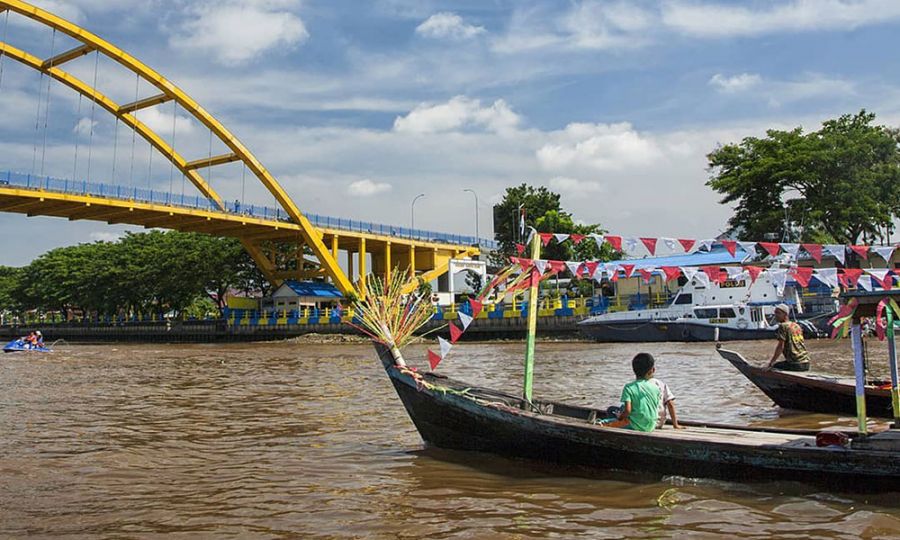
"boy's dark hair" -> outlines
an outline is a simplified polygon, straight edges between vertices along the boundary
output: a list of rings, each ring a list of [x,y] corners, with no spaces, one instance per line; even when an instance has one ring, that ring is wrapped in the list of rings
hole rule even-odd
[[[644,378],[647,374],[655,365],[655,361],[652,355],[648,353],[639,353],[632,359],[632,368],[637,378]]]

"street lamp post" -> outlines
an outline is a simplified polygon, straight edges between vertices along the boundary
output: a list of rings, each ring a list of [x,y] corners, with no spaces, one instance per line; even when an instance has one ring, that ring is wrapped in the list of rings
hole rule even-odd
[[[414,222],[414,210],[415,204],[417,200],[424,197],[426,195],[423,193],[418,195],[413,199],[413,200],[411,204],[411,229],[415,229]]]
[[[472,193],[475,198],[475,216],[476,238],[476,243],[480,248],[479,218],[478,205],[478,198],[477,194],[474,190],[470,189],[465,189],[462,191]]]

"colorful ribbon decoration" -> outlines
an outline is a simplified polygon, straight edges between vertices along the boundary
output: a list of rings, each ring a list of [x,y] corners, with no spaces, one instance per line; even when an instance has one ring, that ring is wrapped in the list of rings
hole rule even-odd
[[[850,330],[850,324],[859,303],[856,298],[852,298],[849,302],[841,307],[836,315],[829,320],[829,324],[833,326],[831,337],[833,339],[848,337]]]

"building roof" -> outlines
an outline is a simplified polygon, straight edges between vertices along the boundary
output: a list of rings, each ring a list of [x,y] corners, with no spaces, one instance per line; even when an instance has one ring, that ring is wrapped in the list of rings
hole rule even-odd
[[[300,282],[293,280],[286,280],[281,287],[287,286],[297,295],[303,297],[316,297],[328,299],[331,298],[341,298],[342,296],[339,290],[329,283],[310,281]]]
[[[731,264],[740,264],[751,255],[737,247],[733,257],[724,247],[714,247],[711,252],[701,251],[689,254],[660,257],[652,257],[635,259],[612,261],[608,264],[634,264],[636,268],[647,267],[656,267],[671,266],[675,267],[684,266],[697,266]]]

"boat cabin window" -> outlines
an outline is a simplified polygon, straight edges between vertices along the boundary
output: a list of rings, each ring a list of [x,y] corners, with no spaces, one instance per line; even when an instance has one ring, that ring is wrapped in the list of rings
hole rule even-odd
[[[735,318],[736,316],[735,312],[733,308],[721,308],[719,312],[721,318]]]
[[[675,298],[674,305],[688,305],[693,303],[692,294],[688,293],[682,293]]]
[[[762,310],[759,308],[752,308],[751,311],[751,321],[756,322],[758,322],[762,321]]]
[[[717,309],[713,308],[699,308],[694,311],[696,318],[701,319],[709,319],[718,318]]]

